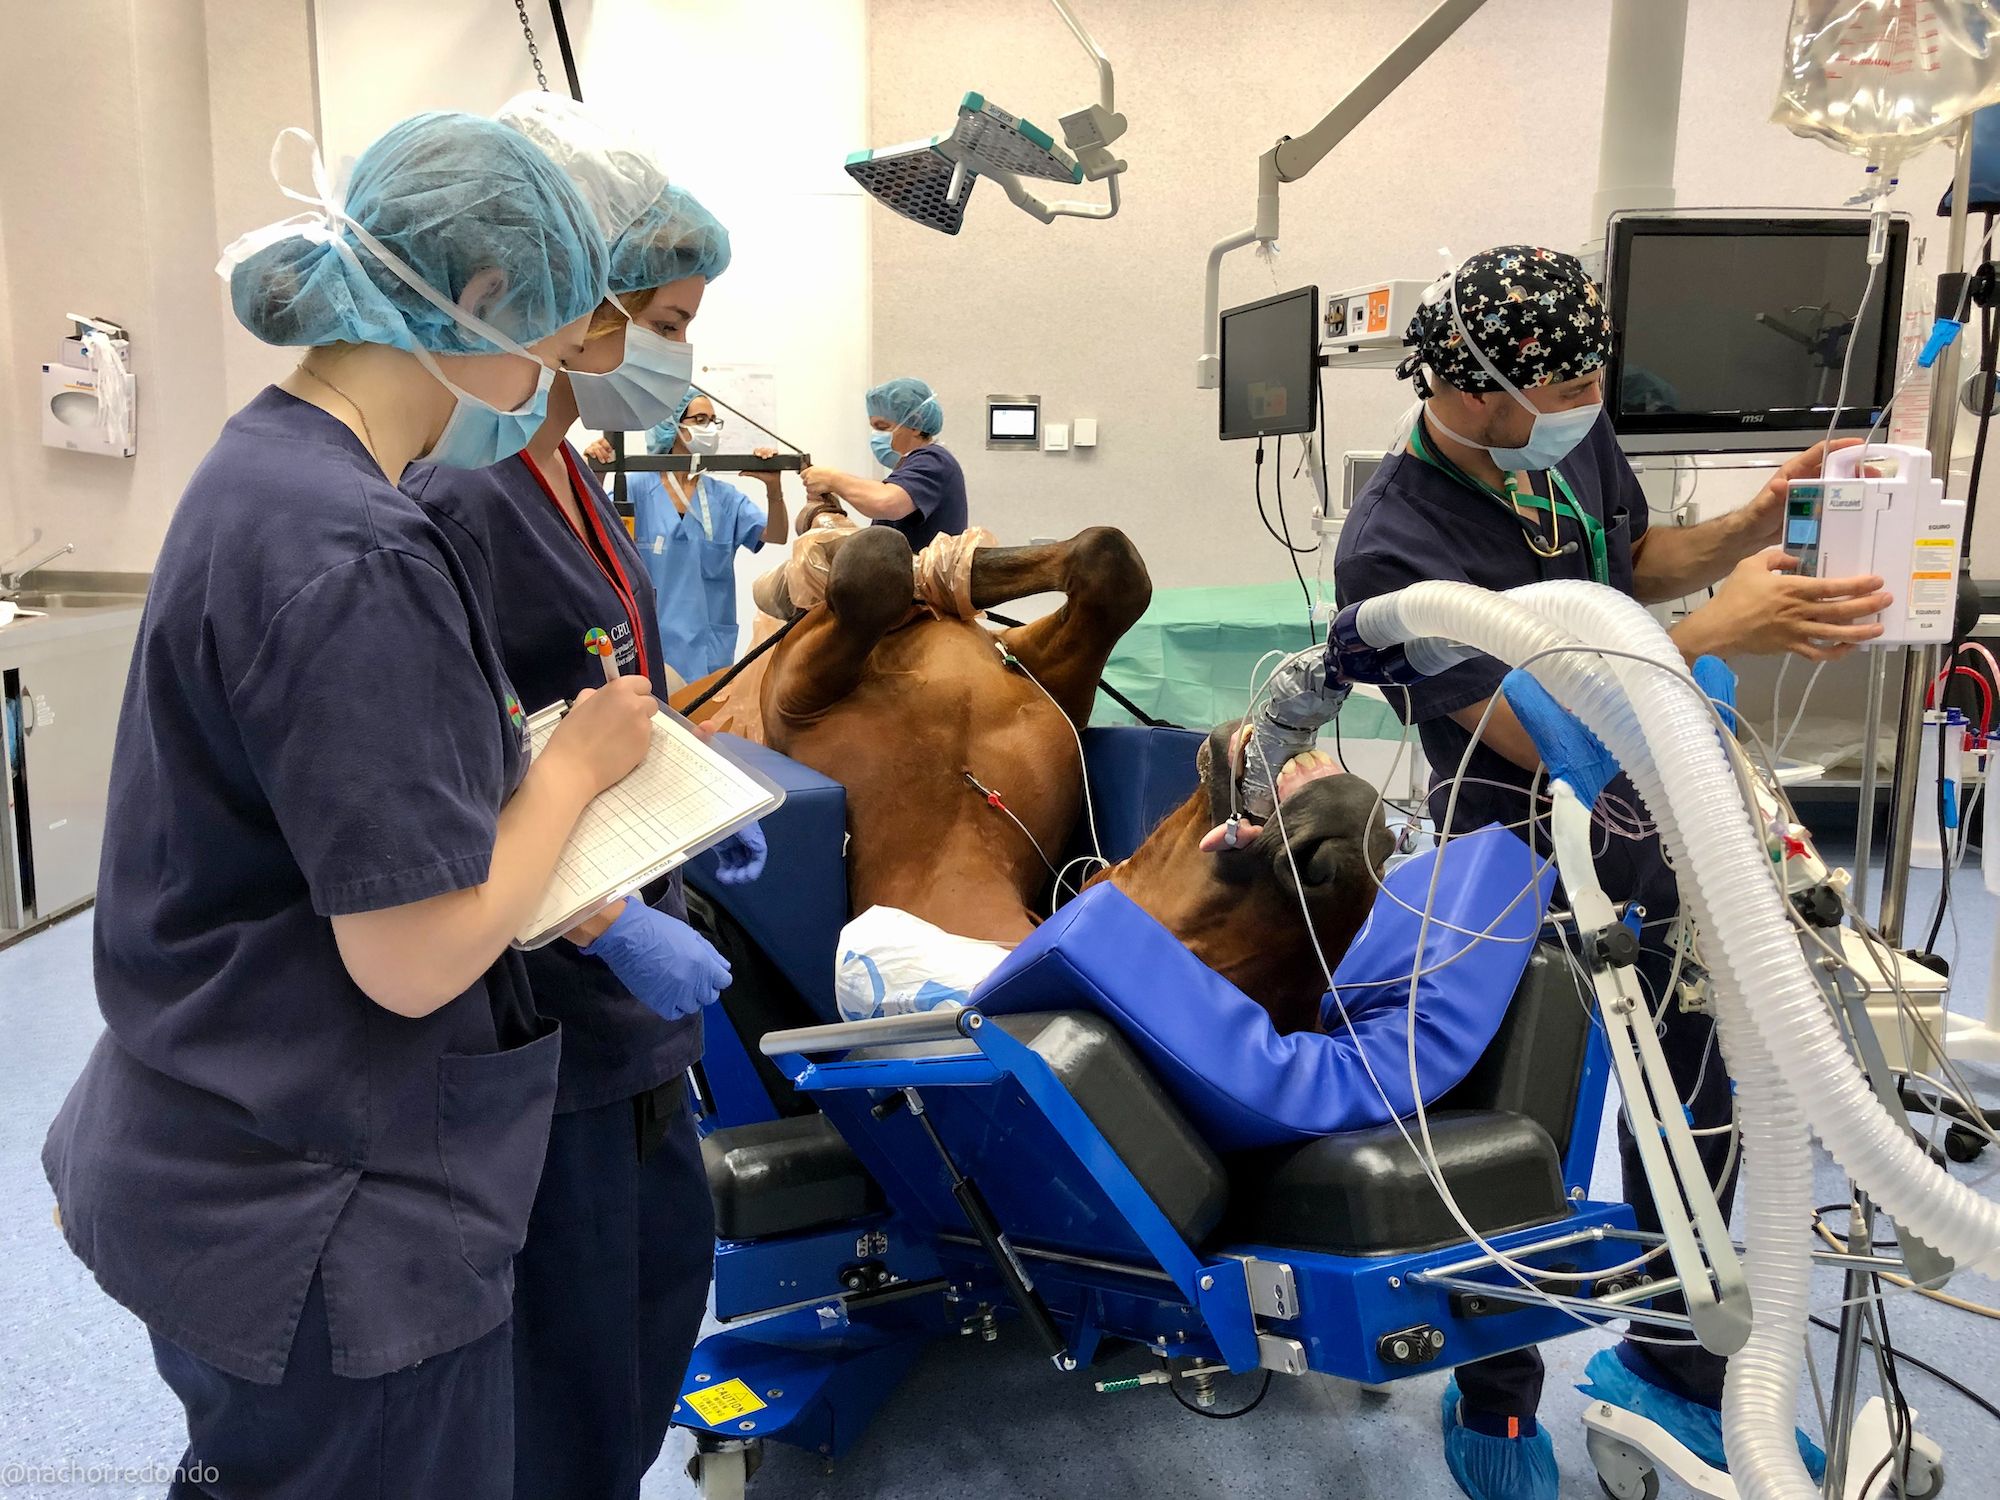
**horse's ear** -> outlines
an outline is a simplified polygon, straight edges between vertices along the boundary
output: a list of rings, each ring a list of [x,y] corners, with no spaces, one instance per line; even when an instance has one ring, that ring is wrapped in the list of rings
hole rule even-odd
[[[1218,767],[1228,767],[1231,763],[1229,747],[1242,722],[1238,719],[1216,725],[1197,749],[1196,757],[1199,786],[1206,793],[1211,822],[1219,823],[1229,816],[1231,808],[1230,773],[1216,774]]]

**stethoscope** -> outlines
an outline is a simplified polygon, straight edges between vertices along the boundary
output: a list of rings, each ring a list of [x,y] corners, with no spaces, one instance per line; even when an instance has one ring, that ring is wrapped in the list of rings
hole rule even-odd
[[[1411,447],[1416,456],[1478,493],[1489,498],[1520,527],[1531,553],[1541,560],[1550,561],[1577,553],[1582,545],[1575,536],[1563,543],[1560,536],[1561,510],[1565,503],[1576,517],[1584,514],[1557,470],[1549,469],[1551,494],[1546,500],[1529,490],[1536,508],[1546,508],[1550,517],[1550,533],[1545,536],[1540,525],[1523,511],[1516,482],[1511,474],[1506,475],[1504,495],[1469,476],[1432,447],[1424,431],[1421,414],[1411,432]],[[1590,556],[1594,580],[1602,584],[1604,567],[1595,545]]]

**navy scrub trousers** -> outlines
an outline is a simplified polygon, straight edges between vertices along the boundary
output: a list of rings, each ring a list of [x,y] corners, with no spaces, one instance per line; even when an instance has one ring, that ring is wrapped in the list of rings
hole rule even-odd
[[[514,1373],[517,1414],[515,1494],[549,1500],[636,1496],[646,1469],[660,1452],[705,1310],[713,1260],[713,1214],[684,1080],[677,1079],[645,1095],[555,1116],[543,1182],[516,1270]]]

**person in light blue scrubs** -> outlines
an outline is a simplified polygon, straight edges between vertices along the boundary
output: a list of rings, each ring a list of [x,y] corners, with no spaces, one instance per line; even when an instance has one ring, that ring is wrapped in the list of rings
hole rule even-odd
[[[766,494],[761,505],[740,487],[704,470],[691,476],[649,473],[632,475],[629,489],[634,509],[635,537],[657,597],[657,621],[666,663],[687,683],[725,668],[735,659],[738,636],[734,563],[738,550],[757,552],[766,544],[784,545],[790,535],[778,471],[761,474]],[[709,399],[691,388],[680,414],[647,433],[648,452],[700,455],[719,451],[724,423]],[[771,457],[777,450],[764,445],[753,450],[757,457]]]

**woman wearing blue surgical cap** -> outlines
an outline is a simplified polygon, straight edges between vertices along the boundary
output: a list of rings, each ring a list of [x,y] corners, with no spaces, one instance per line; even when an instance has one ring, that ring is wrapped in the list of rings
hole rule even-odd
[[[631,1497],[661,1449],[704,1312],[713,1259],[713,1215],[684,1078],[703,1050],[703,1012],[729,981],[729,965],[691,926],[678,873],[562,939],[524,957],[536,1012],[562,1025],[563,1047],[547,1155],[514,1274],[514,1493],[523,1497]],[[727,265],[727,235],[689,196],[668,186],[662,168],[572,101],[536,92],[505,105],[499,119],[533,140],[587,200],[610,247],[609,285],[583,346],[553,380],[547,416],[521,452],[480,470],[415,464],[402,484],[439,526],[478,591],[490,600],[497,652],[514,689],[532,706],[576,696],[603,679],[600,660],[584,647],[588,631],[608,631],[622,677],[665,697],[668,665],[648,571],[595,478],[563,437],[578,415],[597,426],[650,427],[682,411],[692,352],[683,339],[708,279]],[[753,829],[723,849],[724,879],[753,879],[762,865],[762,842]]]
[[[916,552],[940,535],[958,535],[970,525],[964,473],[955,456],[934,440],[944,424],[941,408],[929,385],[920,380],[903,376],[878,385],[866,393],[865,406],[872,431],[871,450],[890,475],[881,482],[818,466],[805,469],[801,478],[814,503],[799,518],[802,533],[822,509],[844,503],[878,524],[896,527]]]
[[[187,1410],[186,1492],[315,1497],[506,1495],[513,1485],[512,1264],[522,1245],[557,1091],[558,1029],[537,1016],[511,939],[531,916],[579,813],[644,755],[653,703],[642,680],[583,696],[530,766],[525,713],[460,559],[396,481],[413,459],[473,468],[515,453],[539,424],[556,362],[577,352],[606,280],[606,245],[575,188],[518,134],[479,117],[431,113],[398,125],[363,153],[343,202],[314,159],[306,212],[237,241],[221,263],[238,318],[263,340],[308,349],[298,368],[231,418],[184,491],[157,560],[118,727],[94,935],[95,979],[106,1028],[49,1132],[43,1158],[67,1240],[107,1292],[147,1323],[158,1369]]]

